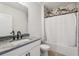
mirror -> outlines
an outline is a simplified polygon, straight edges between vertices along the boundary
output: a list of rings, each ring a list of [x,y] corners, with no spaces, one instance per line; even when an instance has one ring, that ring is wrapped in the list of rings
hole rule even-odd
[[[17,2],[0,2],[0,37],[9,36],[13,34],[9,34],[12,32],[13,29],[15,32],[15,36],[17,33],[17,31],[21,31],[22,34],[28,33],[28,21],[27,23],[28,17],[28,8],[25,6]]]
[[[12,16],[10,15],[0,13],[0,37],[6,36],[10,35],[10,33],[12,30]]]

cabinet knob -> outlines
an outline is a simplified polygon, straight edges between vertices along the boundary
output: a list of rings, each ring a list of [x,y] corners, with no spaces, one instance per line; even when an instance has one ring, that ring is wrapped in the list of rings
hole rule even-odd
[[[25,55],[28,56],[28,54]]]
[[[28,54],[30,57],[30,52]]]
[[[30,56],[30,52],[29,51],[26,55],[26,56]]]

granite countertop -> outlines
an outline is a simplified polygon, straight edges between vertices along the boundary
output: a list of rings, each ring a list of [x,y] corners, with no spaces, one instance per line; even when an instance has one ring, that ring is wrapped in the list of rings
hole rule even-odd
[[[5,54],[3,53],[8,52],[18,48],[26,45],[36,41],[41,39],[39,38],[33,37],[29,37],[29,39],[25,38],[18,40],[17,40],[10,42],[10,40],[8,40],[0,41],[0,55]]]

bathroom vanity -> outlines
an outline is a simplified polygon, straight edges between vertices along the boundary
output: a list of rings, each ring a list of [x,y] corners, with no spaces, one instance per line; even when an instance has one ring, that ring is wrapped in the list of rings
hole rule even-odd
[[[38,26],[34,27],[36,28],[34,29],[38,31],[34,31],[31,27],[31,24],[29,27],[28,24],[29,24],[28,21],[28,19],[29,21],[28,16],[33,16],[31,14],[28,15],[28,7],[27,7],[24,5],[17,2],[15,3],[0,3],[1,9],[2,10],[0,14],[0,56],[39,56],[40,54],[40,46],[41,40],[37,38],[34,38],[37,36],[39,36],[40,32],[39,34],[39,28]],[[33,33],[33,35],[31,35],[32,37],[34,34],[35,37],[29,38],[30,39],[24,38],[22,38],[23,34],[22,36],[23,33],[24,35],[24,36],[30,36],[29,35],[25,35],[26,34],[28,33],[31,34],[29,31],[31,30]],[[34,13],[36,13],[36,16],[34,17],[38,16],[37,17],[40,15],[37,16],[37,12],[35,10]],[[32,27],[36,25],[33,25],[34,22],[35,24],[35,21],[33,21],[32,24],[33,26]],[[12,39],[14,41],[8,41]],[[37,20],[37,18],[35,18],[33,17],[33,18]],[[38,20],[37,23],[40,23]],[[8,9],[8,10],[5,9],[9,8]],[[7,36],[8,39],[6,39]],[[30,8],[30,10],[29,13],[31,10]]]
[[[0,49],[0,55],[3,56],[40,56],[40,46],[41,40],[39,39],[33,38],[31,39],[23,39],[16,41],[6,44],[6,46],[1,48]]]

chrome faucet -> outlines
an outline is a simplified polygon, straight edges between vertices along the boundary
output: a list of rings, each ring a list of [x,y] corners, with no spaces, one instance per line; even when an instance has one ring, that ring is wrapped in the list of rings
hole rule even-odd
[[[17,34],[17,39],[22,39],[22,36],[20,31],[18,31]]]
[[[15,39],[15,31],[13,30],[10,34],[14,35],[12,37],[14,41]]]

